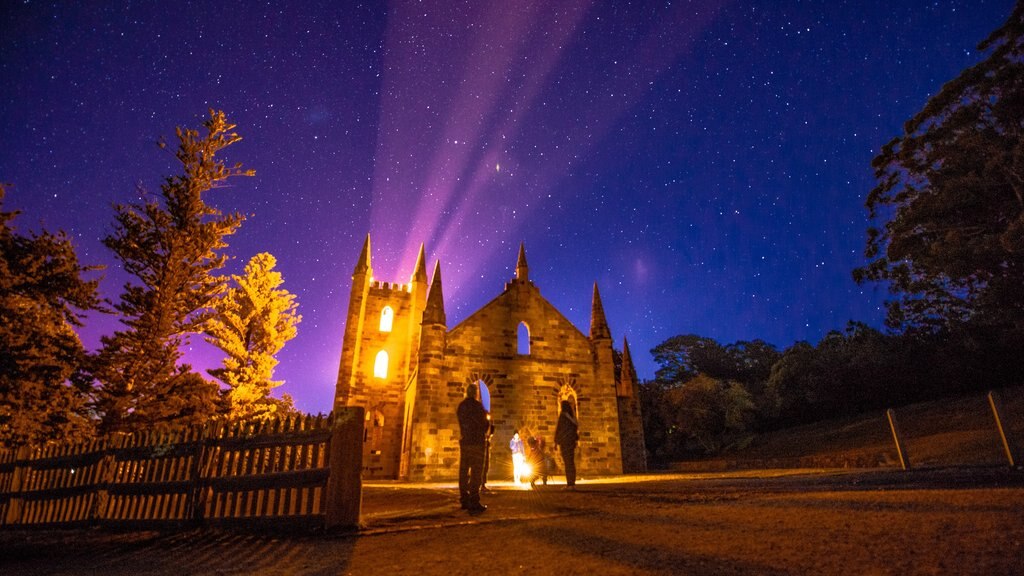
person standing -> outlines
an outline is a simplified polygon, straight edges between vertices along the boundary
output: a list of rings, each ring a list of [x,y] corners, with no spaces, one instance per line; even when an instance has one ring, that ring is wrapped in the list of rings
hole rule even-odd
[[[575,460],[575,450],[579,438],[578,429],[578,422],[573,412],[571,402],[562,400],[561,409],[555,431],[555,442],[559,448],[564,462],[567,488],[574,490],[576,477]]]
[[[488,414],[477,398],[478,389],[476,384],[469,384],[466,390],[466,398],[457,406],[457,416],[460,428],[460,443],[459,483],[461,507],[473,514],[479,514],[487,509],[480,502],[480,493],[485,459],[487,435],[489,428]]]
[[[520,484],[522,479],[522,472],[525,461],[524,445],[522,439],[520,438],[518,430],[516,430],[509,444],[510,450],[512,454],[513,466],[513,475],[515,484]]]

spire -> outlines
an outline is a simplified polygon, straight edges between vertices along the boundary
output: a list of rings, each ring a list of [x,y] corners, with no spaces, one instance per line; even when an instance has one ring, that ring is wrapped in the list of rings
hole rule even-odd
[[[600,338],[607,339],[611,338],[610,330],[608,326],[598,288],[596,281],[594,284],[592,303],[592,310],[590,332],[590,339],[593,340]]]
[[[521,242],[518,255],[516,267],[516,279],[523,281],[528,281],[528,266],[526,260],[524,243]]]
[[[370,235],[368,232],[358,261],[352,274],[360,274],[369,272],[371,270],[370,265]]]
[[[631,396],[633,390],[637,384],[637,378],[635,369],[633,365],[627,339],[623,337],[623,347],[620,380],[620,396]]]
[[[446,325],[446,318],[444,309],[440,262],[437,261],[435,267],[422,319],[422,324],[437,324]]]
[[[425,256],[424,245],[421,243],[420,249],[412,276],[410,280],[411,283],[421,283],[425,284],[428,280],[425,265]]]

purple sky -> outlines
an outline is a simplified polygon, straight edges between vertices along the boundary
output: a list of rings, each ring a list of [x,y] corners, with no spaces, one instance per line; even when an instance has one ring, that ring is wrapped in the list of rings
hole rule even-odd
[[[367,231],[373,236],[373,269],[380,280],[408,282],[419,243],[441,264],[450,327],[498,294],[514,273],[518,244],[525,241],[531,277],[547,298],[584,332],[588,331],[591,285],[598,282],[617,347],[628,336],[641,379],[654,376],[649,349],[675,334],[697,333],[725,343],[761,338],[783,348],[800,339],[813,342],[852,319],[880,326],[885,288],[853,285],[849,271],[861,263],[867,221],[863,201],[873,184],[870,159],[942,85],[981,57],[973,47],[1010,15],[1012,0],[918,1],[706,1],[689,2],[302,2],[261,5],[249,2],[4,3],[0,9],[0,181],[11,183],[5,208],[24,210],[18,227],[64,229],[74,238],[83,263],[108,265],[102,290],[113,299],[126,279],[99,240],[111,230],[114,203],[135,199],[137,183],[155,191],[164,176],[179,173],[172,156],[154,144],[162,136],[173,142],[174,126],[198,127],[210,107],[225,110],[244,139],[223,156],[258,172],[208,196],[216,207],[249,215],[228,249],[234,274],[258,251],[273,253],[304,318],[297,337],[283,349],[277,373],[302,410],[327,412],[333,397],[351,272]],[[82,337],[90,347],[116,328],[116,318],[92,317]],[[221,354],[195,337],[189,359],[200,369],[218,365]]]

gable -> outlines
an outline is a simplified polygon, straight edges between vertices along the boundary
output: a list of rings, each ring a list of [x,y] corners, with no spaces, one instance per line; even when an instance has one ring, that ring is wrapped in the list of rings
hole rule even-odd
[[[525,323],[529,330],[530,342],[529,356],[535,360],[582,361],[591,362],[592,356],[589,339],[540,294],[536,287],[529,283],[512,283],[504,292],[450,330],[447,339],[447,348],[454,353],[471,356],[510,358],[518,355],[517,344],[520,323]]]

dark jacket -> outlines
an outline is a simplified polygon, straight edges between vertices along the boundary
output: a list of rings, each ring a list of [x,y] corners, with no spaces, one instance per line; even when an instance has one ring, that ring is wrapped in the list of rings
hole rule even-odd
[[[461,432],[460,444],[471,445],[485,445],[490,424],[487,418],[487,413],[480,402],[473,398],[465,398],[459,405],[457,409],[457,416]]]
[[[578,424],[575,418],[566,410],[560,413],[555,432],[555,442],[559,447],[568,446],[575,446],[579,438],[578,431]]]

